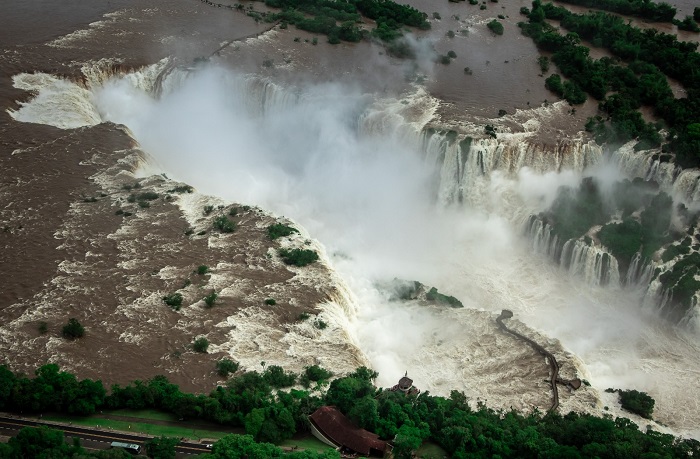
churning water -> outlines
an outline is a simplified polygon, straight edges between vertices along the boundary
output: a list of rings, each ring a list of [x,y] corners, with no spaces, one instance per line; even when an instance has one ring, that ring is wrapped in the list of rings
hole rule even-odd
[[[700,405],[692,390],[700,374],[697,333],[669,327],[658,319],[653,309],[640,307],[644,291],[623,290],[616,281],[604,288],[586,280],[586,264],[597,255],[576,251],[579,269],[563,270],[532,249],[532,242],[522,235],[529,215],[547,208],[560,185],[576,185],[585,171],[604,170],[601,150],[580,142],[552,151],[528,144],[516,135],[505,135],[497,140],[474,140],[466,153],[461,151],[456,140],[443,133],[430,135],[426,129],[440,103],[420,88],[395,97],[377,98],[354,88],[331,84],[289,89],[258,78],[218,68],[171,72],[159,85],[160,97],[155,96],[155,76],[166,65],[162,63],[139,72],[105,80],[94,74],[89,92],[69,82],[58,83],[47,77],[18,75],[15,84],[44,85],[38,96],[12,115],[18,120],[43,122],[56,116],[39,117],[46,110],[59,110],[67,121],[81,118],[86,126],[102,120],[125,124],[152,159],[152,166],[205,192],[238,202],[255,204],[296,220],[324,245],[334,267],[349,288],[354,315],[337,319],[380,374],[380,385],[389,386],[407,370],[419,387],[443,394],[457,388],[494,405],[527,409],[547,399],[547,385],[525,388],[516,383],[524,373],[537,380],[541,358],[528,358],[521,345],[495,331],[495,313],[506,307],[514,311],[516,318],[539,331],[545,347],[575,355],[564,360],[599,391],[608,387],[644,389],[657,399],[656,418],[679,432],[699,436]],[[459,298],[467,308],[450,310],[394,302],[376,285],[394,278],[418,280]],[[602,403],[574,396],[565,408],[596,411]],[[41,101],[61,94],[61,101],[81,100],[52,105]],[[65,129],[81,124],[73,121]]]

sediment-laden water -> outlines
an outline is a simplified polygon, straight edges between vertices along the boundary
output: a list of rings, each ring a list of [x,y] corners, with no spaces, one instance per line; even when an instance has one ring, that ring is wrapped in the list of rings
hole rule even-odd
[[[339,83],[281,85],[234,67],[229,56],[219,64],[195,70],[171,70],[159,81],[168,61],[109,78],[98,61],[83,67],[84,84],[49,73],[15,73],[13,87],[36,94],[11,108],[12,122],[36,122],[70,130],[107,121],[125,124],[149,158],[147,173],[162,173],[225,201],[255,204],[299,222],[323,247],[345,293],[325,313],[359,350],[358,361],[368,360],[380,373],[380,385],[389,386],[407,370],[418,387],[442,394],[456,388],[496,406],[529,409],[547,400],[546,368],[540,357],[498,332],[494,319],[502,308],[512,309],[532,337],[556,354],[566,373],[588,379],[595,389],[564,397],[563,408],[595,411],[615,403],[600,392],[608,387],[644,389],[657,399],[655,418],[678,432],[697,436],[700,407],[691,389],[700,374],[697,330],[673,328],[659,319],[652,305],[643,308],[644,289],[624,289],[616,278],[600,286],[600,255],[572,245],[566,270],[532,247],[532,240],[522,235],[530,215],[548,208],[559,185],[575,185],[583,174],[607,170],[638,175],[644,162],[623,151],[612,166],[605,164],[603,151],[585,141],[564,139],[552,142],[548,122],[568,116],[563,103],[529,109],[523,106],[500,123],[501,134],[497,140],[483,138],[483,126],[471,118],[447,120],[439,91],[410,86],[392,94]],[[376,284],[395,278],[420,280],[462,300],[465,309],[448,309],[393,302]],[[250,351],[244,344],[264,329],[243,313],[231,319],[245,325],[221,347],[252,366],[259,357],[260,347]],[[254,50],[283,46],[273,33],[248,46]],[[270,332],[269,351],[282,355],[296,343],[275,349],[282,337]],[[474,138],[464,152],[458,143],[469,135]],[[448,130],[458,128],[458,138],[449,139]],[[673,189],[676,178],[661,184]],[[697,190],[683,192],[693,201]],[[53,46],[69,46],[60,40]]]

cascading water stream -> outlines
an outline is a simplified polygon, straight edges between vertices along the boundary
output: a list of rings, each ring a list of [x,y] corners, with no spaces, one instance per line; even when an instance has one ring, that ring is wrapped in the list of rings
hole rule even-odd
[[[696,338],[681,330],[669,329],[639,308],[639,292],[619,290],[613,260],[600,250],[558,240],[547,225],[529,217],[549,207],[559,186],[577,184],[583,169],[602,160],[602,151],[587,143],[567,142],[553,148],[521,141],[523,137],[502,135],[497,139],[482,139],[478,130],[467,136],[428,131],[439,102],[420,89],[401,97],[377,100],[335,85],[291,91],[257,77],[235,75],[222,70],[203,69],[196,72],[171,71],[161,83],[161,99],[152,96],[137,79],[117,78],[90,89],[101,119],[125,123],[161,170],[206,192],[236,201],[256,204],[296,219],[326,246],[331,262],[353,293],[355,317],[346,325],[387,386],[408,369],[419,387],[443,394],[453,389],[525,409],[536,402],[527,388],[516,385],[517,373],[531,371],[530,364],[512,364],[522,358],[508,341],[493,333],[494,317],[479,310],[497,313],[507,306],[518,318],[552,336],[583,359],[581,372],[596,388],[632,387],[648,391],[657,398],[657,418],[686,432],[693,432],[700,409],[686,389],[694,384],[698,371]],[[390,303],[375,281],[396,278],[420,280],[462,300],[465,310],[444,310]],[[549,263],[547,257],[532,253],[532,246],[566,261],[564,269],[582,273],[589,283]],[[529,244],[520,234],[524,226],[533,237]],[[592,408],[573,404],[570,408],[581,410]],[[504,356],[493,354],[494,345]]]

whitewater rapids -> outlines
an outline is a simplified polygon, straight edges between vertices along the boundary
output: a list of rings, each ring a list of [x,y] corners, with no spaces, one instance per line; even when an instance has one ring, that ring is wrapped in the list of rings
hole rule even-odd
[[[43,74],[16,75],[15,86],[34,90],[38,95],[11,114],[17,120],[53,124],[65,129],[108,121],[125,124],[152,159],[150,168],[227,200],[255,204],[299,221],[325,248],[330,262],[348,288],[354,316],[336,315],[335,319],[380,374],[379,385],[390,386],[407,370],[419,388],[443,395],[455,388],[495,406],[528,410],[548,399],[549,387],[543,382],[527,390],[515,383],[523,374],[537,380],[541,359],[512,339],[497,332],[494,319],[503,307],[513,310],[516,318],[536,330],[528,333],[563,360],[567,372],[590,381],[594,390],[567,398],[562,409],[599,412],[608,404],[612,414],[622,414],[603,389],[611,387],[648,391],[656,400],[655,418],[682,434],[700,438],[700,405],[692,389],[700,375],[698,335],[662,324],[652,310],[639,307],[644,292],[592,285],[576,273],[563,272],[543,255],[535,253],[521,231],[529,215],[547,208],[560,185],[576,186],[585,171],[593,174],[602,163],[602,151],[584,142],[556,148],[557,154],[527,142],[528,133],[536,134],[538,111],[532,110],[531,132],[500,135],[498,140],[478,138],[482,128],[472,125],[474,140],[464,158],[446,136],[425,134],[440,103],[420,88],[400,96],[379,98],[340,85],[287,89],[261,79],[216,68],[193,73],[173,71],[162,83],[161,97],[154,96],[155,78],[167,64],[161,63],[138,72],[107,79],[89,71],[87,88]],[[466,309],[444,309],[392,303],[376,284],[394,278],[422,281],[462,300]]]

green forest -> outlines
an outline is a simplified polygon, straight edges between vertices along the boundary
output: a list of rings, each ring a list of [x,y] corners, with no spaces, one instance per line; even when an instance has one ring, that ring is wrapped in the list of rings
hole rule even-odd
[[[592,132],[598,142],[614,145],[637,139],[636,150],[663,147],[664,151],[674,153],[677,164],[683,167],[696,167],[700,165],[700,74],[696,70],[700,64],[700,55],[697,51],[698,44],[678,41],[675,36],[652,29],[642,29],[632,26],[621,17],[604,12],[592,12],[585,14],[575,14],[562,7],[534,0],[532,10],[522,9],[530,21],[518,23],[524,35],[532,38],[540,49],[551,54],[551,60],[568,80],[562,81],[559,75],[548,77],[546,84],[548,88],[574,105],[585,102],[587,94],[597,100],[600,114],[588,120],[586,130]],[[615,57],[594,59],[589,56],[589,48],[581,43],[586,40],[596,47],[603,47]],[[675,99],[666,77],[675,78],[686,89],[687,97]],[[659,122],[646,122],[639,111],[643,106],[650,107]],[[545,20],[555,20],[569,32],[564,35]],[[665,127],[670,133],[664,139],[659,131]]]
[[[430,24],[427,20],[427,14],[409,6],[399,4],[389,0],[349,0],[345,2],[338,2],[331,0],[264,0],[267,6],[283,10],[266,17],[269,22],[281,21],[283,28],[292,23],[299,29],[328,36],[328,43],[337,44],[342,41],[357,42],[371,35],[385,41],[390,41],[402,36],[402,27],[415,27],[425,30],[430,28]],[[376,26],[369,34],[361,25],[361,15],[376,22]]]
[[[663,311],[673,323],[680,321],[692,306],[692,299],[700,284],[694,277],[700,273],[700,240],[694,231],[699,215],[698,211],[691,211],[682,204],[676,205],[675,214],[679,225],[688,228],[687,232],[675,228],[671,221],[674,211],[672,197],[659,190],[658,184],[638,178],[616,182],[610,195],[604,194],[595,178],[589,177],[583,180],[578,188],[563,187],[558,190],[556,199],[548,210],[539,215],[540,219],[551,226],[558,237],[561,245],[568,240],[583,238],[589,245],[593,241],[586,235],[593,226],[601,226],[596,235],[602,245],[606,247],[619,263],[621,278],[625,277],[635,257],[639,257],[643,264],[648,263],[654,254],[660,251],[661,262],[667,262],[676,259],[676,263],[665,272],[658,268],[653,275],[671,295],[668,306]]]
[[[473,407],[463,393],[453,390],[449,397],[434,396],[426,392],[414,396],[375,387],[373,381],[379,374],[363,367],[346,376],[334,379],[329,371],[317,366],[308,367],[300,374],[289,373],[276,366],[269,366],[261,373],[253,371],[237,373],[207,395],[184,393],[163,376],[122,386],[113,385],[108,392],[100,381],[80,380],[51,363],[39,368],[32,379],[15,373],[0,365],[0,411],[35,413],[55,412],[87,415],[101,409],[150,408],[172,413],[186,421],[207,420],[223,425],[245,429],[246,435],[230,435],[217,442],[210,453],[200,456],[206,459],[246,457],[253,458],[339,458],[335,451],[317,454],[312,452],[284,453],[275,444],[309,428],[308,416],[321,406],[334,405],[356,424],[392,441],[396,459],[406,459],[426,440],[441,446],[453,459],[500,458],[585,458],[663,459],[696,457],[700,456],[700,441],[675,437],[648,429],[644,431],[627,418],[599,417],[581,413],[534,412],[530,414],[492,409],[480,402]],[[43,457],[51,458],[110,457],[108,452],[90,455],[59,441],[56,434],[40,429],[28,429],[33,431],[0,447],[0,458]],[[651,417],[653,403],[646,394],[626,392],[629,406],[639,405]],[[27,456],[27,449],[38,445],[56,449],[48,454]]]

